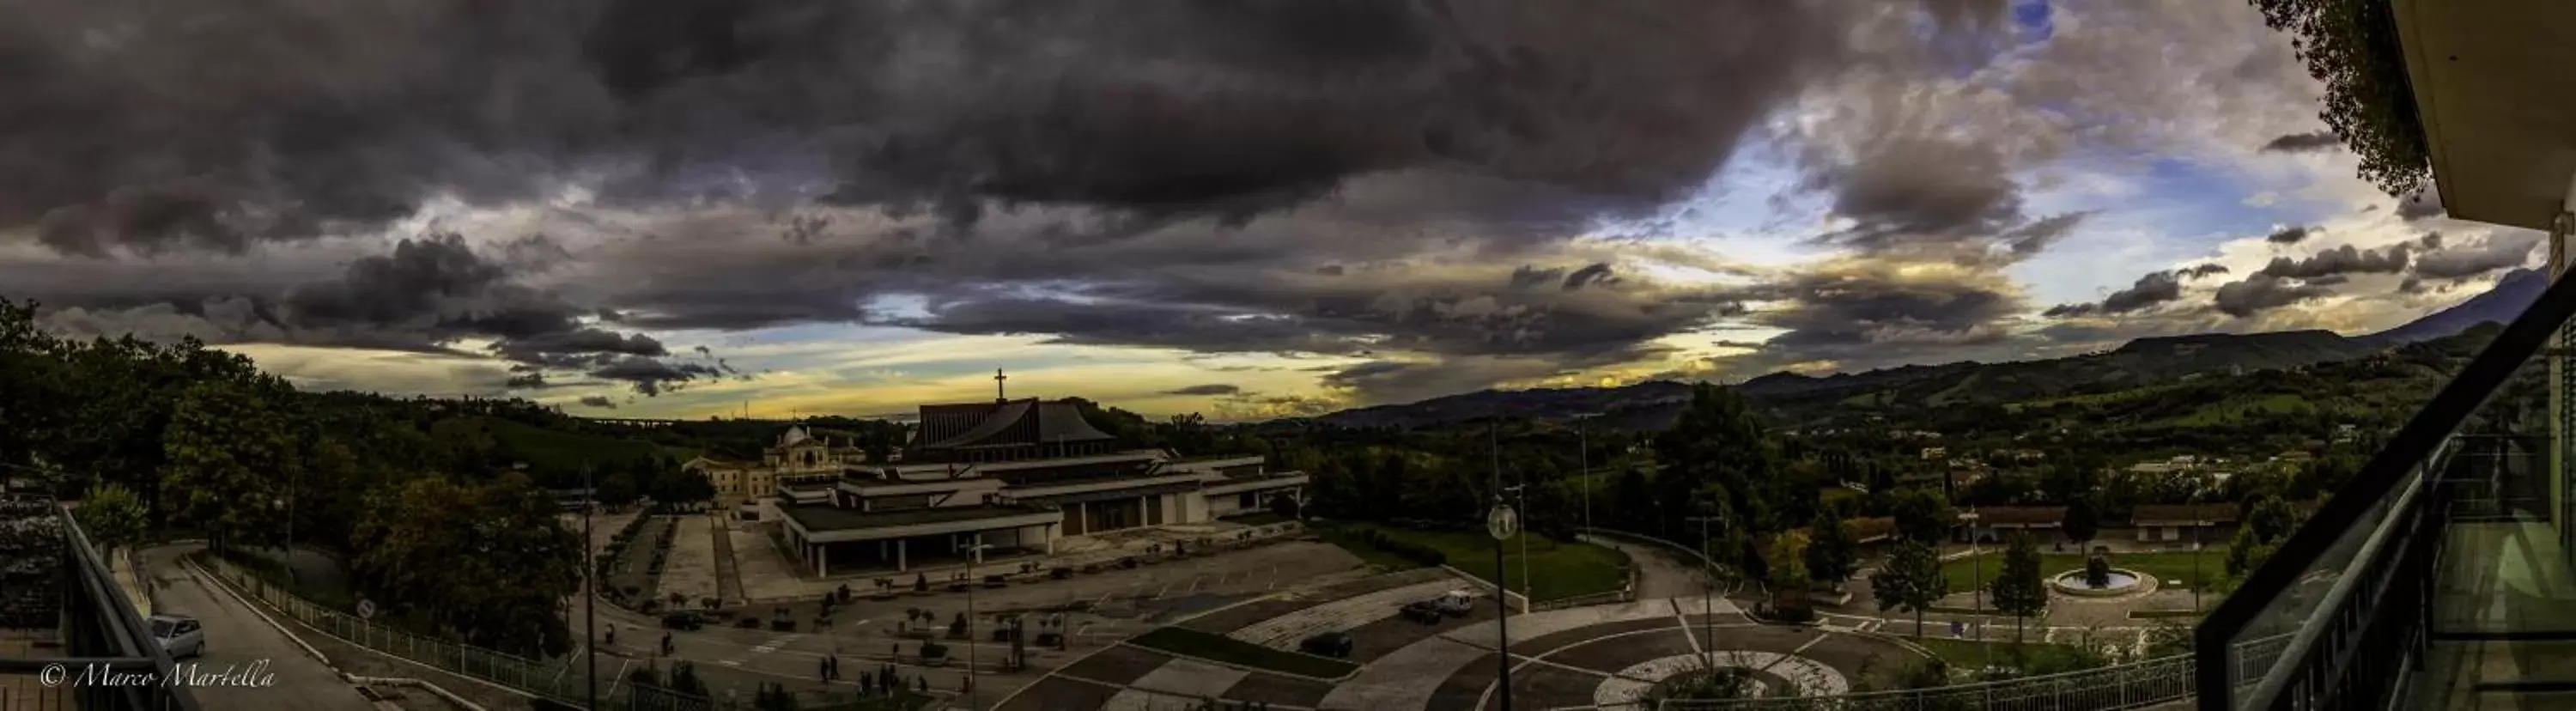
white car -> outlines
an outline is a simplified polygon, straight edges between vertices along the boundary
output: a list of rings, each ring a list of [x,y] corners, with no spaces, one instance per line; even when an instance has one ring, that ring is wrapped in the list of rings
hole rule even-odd
[[[205,647],[204,630],[199,620],[185,615],[157,614],[147,619],[151,634],[165,652],[173,658],[195,657],[202,654]]]
[[[1463,616],[1469,614],[1475,607],[1475,594],[1466,590],[1452,590],[1433,601],[1435,608],[1445,614],[1452,616]]]

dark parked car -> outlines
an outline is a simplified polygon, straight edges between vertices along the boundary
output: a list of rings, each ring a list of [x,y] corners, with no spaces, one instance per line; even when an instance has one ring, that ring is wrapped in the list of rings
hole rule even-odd
[[[683,611],[670,613],[663,616],[661,621],[663,628],[677,630],[692,631],[700,629],[704,624],[704,619],[696,613]]]
[[[1445,616],[1434,601],[1425,600],[1407,604],[1402,608],[1401,613],[1403,617],[1409,620],[1425,624],[1436,624],[1442,621]]]
[[[1338,658],[1346,658],[1352,653],[1353,641],[1349,635],[1343,632],[1334,631],[1317,634],[1301,640],[1299,647],[1301,652],[1314,655]]]

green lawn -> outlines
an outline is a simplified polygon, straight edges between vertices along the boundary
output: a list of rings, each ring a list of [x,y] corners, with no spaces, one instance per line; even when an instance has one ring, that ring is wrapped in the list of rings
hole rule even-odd
[[[2200,588],[2206,591],[2223,577],[2227,550],[2223,547],[2210,547],[2198,553],[2199,578],[2194,578],[2193,552],[2115,553],[2109,556],[2113,568],[2130,570],[2156,577],[2173,589],[2189,589],[2166,581],[2197,581]],[[1973,559],[1965,558],[1945,562],[1942,567],[1952,592],[1968,592],[1981,586],[1981,580],[1992,579],[2001,567],[2000,549],[1990,549]],[[2075,553],[2044,553],[2042,557],[2041,572],[2044,578],[2063,572],[2083,569],[2086,555]]]
[[[2015,643],[2008,639],[1985,642],[1933,636],[1927,636],[1917,642],[1955,669],[1976,670],[1988,665],[1999,667],[2016,667],[2028,674],[2040,674],[2089,668],[2095,660],[2078,648],[2069,645],[2041,643],[2034,641]]]
[[[1187,656],[1327,680],[1340,679],[1356,670],[1357,665],[1346,661],[1270,648],[1222,635],[1177,627],[1161,627],[1129,640],[1131,644]]]
[[[1504,545],[1507,585],[1513,592],[1523,592],[1522,538],[1526,538],[1530,565],[1526,578],[1536,591],[1529,597],[1541,602],[1622,589],[1626,582],[1626,555],[1613,549],[1581,543],[1561,543],[1543,536],[1525,533]],[[1323,537],[1368,562],[1394,569],[1420,567],[1415,563],[1369,545],[1359,539],[1358,532],[1373,527],[1389,536],[1432,547],[1446,556],[1448,565],[1486,581],[1493,580],[1495,541],[1482,531],[1424,531],[1348,522],[1331,524],[1318,530]]]

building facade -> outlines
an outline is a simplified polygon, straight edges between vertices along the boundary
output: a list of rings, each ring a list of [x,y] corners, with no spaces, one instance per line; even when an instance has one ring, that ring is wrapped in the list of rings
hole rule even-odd
[[[756,502],[784,485],[828,485],[838,479],[845,468],[863,465],[868,461],[862,449],[847,441],[815,436],[803,425],[794,425],[782,434],[774,444],[764,449],[761,462],[741,462],[701,456],[683,464],[681,469],[705,476],[715,491],[714,502],[719,507],[738,507]]]
[[[1021,400],[922,406],[921,425],[899,463],[840,467],[830,484],[781,479],[768,498],[795,558],[812,575],[893,571],[1007,554],[1051,554],[1062,537],[1095,535],[1134,528],[1207,523],[1234,514],[1266,510],[1277,496],[1301,501],[1309,478],[1304,472],[1268,472],[1264,458],[1254,455],[1183,458],[1162,449],[1122,449],[1116,439],[1088,423],[1074,401]]]

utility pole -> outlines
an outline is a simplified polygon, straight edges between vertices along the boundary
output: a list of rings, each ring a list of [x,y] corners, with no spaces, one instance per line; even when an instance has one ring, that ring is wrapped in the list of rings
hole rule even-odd
[[[1505,560],[1503,541],[1518,533],[1516,514],[1502,500],[1497,427],[1495,421],[1489,420],[1489,447],[1491,451],[1491,487],[1493,491],[1493,504],[1488,517],[1489,532],[1495,540],[1494,550],[1496,566],[1494,578],[1500,614],[1497,619],[1497,640],[1498,692],[1501,710],[1506,711],[1513,709],[1510,672],[1512,665],[1509,649],[1508,620],[1510,616],[1508,591],[1503,581]]]
[[[1534,601],[1530,575],[1531,566],[1528,550],[1528,536],[1518,536],[1523,563],[1523,614],[1528,614],[1530,606]],[[1516,511],[1527,511],[1525,484],[1506,487],[1503,492],[1514,495]],[[1497,576],[1501,575],[1498,568]]]
[[[592,480],[592,467],[586,463],[583,468],[585,495],[583,514],[583,536],[582,540],[586,643],[585,648],[588,708],[592,711],[598,710],[597,641],[595,607],[597,570],[593,552],[593,510],[596,504],[595,497],[586,492],[595,490]]]
[[[965,692],[967,709],[976,709],[975,667],[976,663],[974,632],[976,617],[974,602],[974,591],[981,583],[975,576],[975,565],[984,551],[992,547],[981,542],[981,533],[973,537],[974,542],[963,547],[969,555],[967,563],[967,616],[966,639],[961,643],[966,647]],[[997,381],[1001,377],[997,371]]]
[[[1589,497],[1590,471],[1588,461],[1588,429],[1583,425],[1588,416],[1579,416],[1575,419],[1578,439],[1579,478],[1582,483],[1583,511],[1583,527],[1588,530],[1593,527]]]
[[[1718,595],[1717,586],[1718,580],[1713,556],[1709,555],[1712,539],[1710,532],[1710,523],[1723,523],[1723,517],[1718,515],[1688,517],[1688,521],[1700,523],[1702,535],[1701,551],[1708,588],[1703,597],[1703,631],[1702,635],[1703,669],[1714,672],[1716,655],[1713,620],[1713,598]]]

